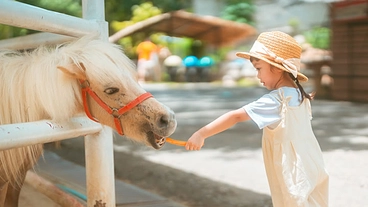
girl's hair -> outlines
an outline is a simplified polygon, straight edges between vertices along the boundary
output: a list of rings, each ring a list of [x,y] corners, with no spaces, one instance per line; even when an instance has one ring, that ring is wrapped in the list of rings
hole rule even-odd
[[[303,102],[304,98],[306,98],[310,100],[313,100],[314,95],[313,93],[311,94],[306,93],[305,91],[299,82],[299,80],[290,73],[289,73],[285,71],[295,83],[298,87],[300,91],[302,94],[302,98],[301,102]]]

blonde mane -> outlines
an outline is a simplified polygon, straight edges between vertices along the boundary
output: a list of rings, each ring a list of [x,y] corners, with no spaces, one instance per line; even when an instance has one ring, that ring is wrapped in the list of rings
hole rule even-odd
[[[60,45],[52,49],[46,46],[42,46],[30,52],[23,53],[11,51],[0,51],[0,125],[35,121],[45,119],[51,119],[57,121],[61,121],[69,119],[79,113],[83,113],[80,84],[77,80],[66,75],[56,67],[60,66],[69,66],[73,65],[78,67],[82,70],[86,69],[86,74],[87,78],[96,80],[103,79],[111,79],[111,83],[122,76],[118,68],[124,67],[132,72],[134,72],[132,63],[121,51],[118,47],[110,43],[91,39],[91,37],[84,37],[73,43]],[[20,148],[0,151],[0,175],[5,173],[5,177],[0,177],[0,181],[10,180],[14,184],[21,184],[19,177],[20,174],[34,164],[42,153],[42,145],[36,145]]]

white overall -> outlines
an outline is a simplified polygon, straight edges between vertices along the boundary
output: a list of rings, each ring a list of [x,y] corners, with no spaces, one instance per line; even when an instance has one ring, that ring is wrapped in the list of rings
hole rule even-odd
[[[262,146],[265,166],[272,197],[273,207],[328,207],[328,193],[329,177],[324,165],[321,149],[312,130],[310,119],[311,119],[311,112],[310,101],[306,99],[298,106],[288,106],[290,97],[284,97],[282,89],[280,90],[279,97],[275,96],[281,103],[281,121],[277,127],[273,129],[267,127],[263,128]]]

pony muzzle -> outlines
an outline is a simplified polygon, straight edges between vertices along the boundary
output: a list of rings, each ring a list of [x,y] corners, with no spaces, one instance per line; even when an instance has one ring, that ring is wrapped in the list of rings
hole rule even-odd
[[[130,110],[147,99],[153,97],[152,93],[147,92],[142,94],[132,101],[126,105],[118,109],[111,107],[104,102],[101,98],[99,98],[97,94],[90,88],[89,83],[87,80],[80,80],[81,85],[82,89],[82,96],[84,109],[87,116],[92,120],[96,122],[100,122],[95,118],[93,117],[89,109],[88,103],[87,100],[87,94],[88,94],[106,111],[111,115],[113,116],[116,129],[116,130],[120,135],[124,135],[122,124],[120,118],[122,115]]]

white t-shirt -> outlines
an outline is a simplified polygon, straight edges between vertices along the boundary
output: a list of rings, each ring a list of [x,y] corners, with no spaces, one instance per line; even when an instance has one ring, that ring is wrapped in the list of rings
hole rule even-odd
[[[281,119],[280,113],[281,109],[281,103],[275,97],[279,97],[279,90],[283,90],[284,97],[292,97],[288,104],[290,106],[297,106],[301,104],[301,94],[299,89],[290,87],[281,87],[280,89],[274,90],[269,93],[262,96],[261,98],[242,107],[247,113],[250,117],[258,126],[261,129],[268,126],[274,128],[277,126]]]

